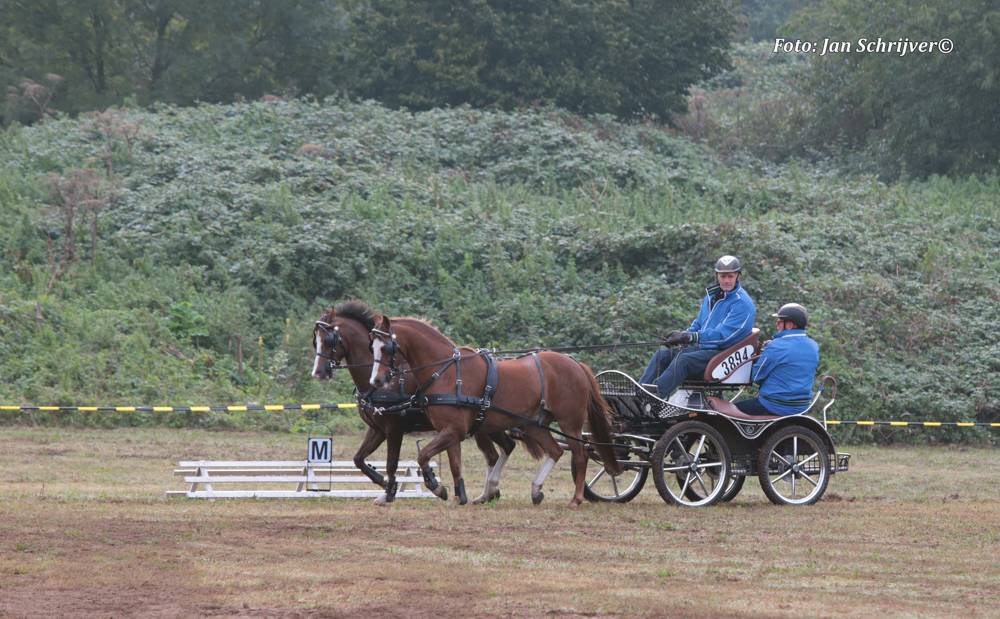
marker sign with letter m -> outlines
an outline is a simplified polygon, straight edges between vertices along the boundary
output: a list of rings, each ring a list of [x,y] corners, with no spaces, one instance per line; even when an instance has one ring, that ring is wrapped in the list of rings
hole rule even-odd
[[[308,448],[307,461],[310,463],[328,463],[332,461],[332,438],[314,438],[310,437],[308,440]]]

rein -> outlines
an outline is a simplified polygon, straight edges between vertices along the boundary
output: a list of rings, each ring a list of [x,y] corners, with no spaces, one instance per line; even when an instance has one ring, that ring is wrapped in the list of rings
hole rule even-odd
[[[516,351],[496,351],[488,349],[480,349],[471,354],[463,354],[456,346],[451,357],[419,366],[414,366],[399,370],[394,369],[395,355],[398,351],[398,345],[390,353],[390,366],[398,374],[434,366],[439,366],[426,381],[416,389],[409,399],[393,406],[375,409],[375,414],[392,414],[415,407],[438,406],[449,406],[479,408],[478,412],[469,431],[470,436],[474,434],[485,420],[486,412],[492,410],[519,421],[524,425],[529,424],[543,428],[568,440],[592,446],[618,446],[613,443],[600,443],[577,438],[555,429],[543,422],[547,411],[545,407],[545,384],[544,373],[538,360],[537,352],[557,349],[535,349],[526,352],[534,356],[542,386],[542,392],[538,415],[534,418],[527,417],[491,403],[496,390],[498,381],[498,371],[496,361],[492,356],[498,352],[510,354]],[[461,393],[462,382],[461,373],[461,359],[481,356],[487,364],[487,377],[483,397],[469,396]],[[452,365],[456,365],[456,379],[455,394],[425,394],[424,391],[440,378]],[[395,335],[373,328],[372,334],[381,337],[392,337],[395,343]],[[651,343],[631,343],[627,346],[647,346]],[[601,345],[605,347],[617,347],[622,345]],[[597,346],[584,347],[584,349],[596,348]]]
[[[611,344],[602,344],[571,346],[549,347],[541,347],[522,349],[508,349],[486,348],[477,349],[471,353],[462,353],[461,359],[479,356],[485,351],[493,355],[515,355],[524,356],[529,354],[548,351],[553,352],[579,352],[587,350],[599,350],[604,349],[613,351],[619,348],[661,346],[663,341],[650,341],[648,342],[635,342]],[[455,355],[418,366],[411,366],[407,369],[397,370],[397,373],[406,373],[443,364],[455,359]],[[367,364],[369,368],[373,364]]]
[[[511,349],[507,350],[489,349],[492,354],[527,354],[546,351],[566,353],[571,352],[579,352],[591,350],[605,350],[614,351],[620,348],[641,347],[662,346],[662,339],[657,341],[639,342],[633,342],[610,344],[601,344],[568,346],[546,347],[539,347],[523,349]]]

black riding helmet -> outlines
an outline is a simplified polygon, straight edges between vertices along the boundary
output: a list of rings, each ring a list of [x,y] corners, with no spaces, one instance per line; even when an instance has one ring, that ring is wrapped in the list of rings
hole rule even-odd
[[[772,317],[779,318],[793,323],[799,328],[806,328],[808,321],[808,316],[806,308],[799,304],[795,303],[789,303],[782,306]]]
[[[731,272],[742,273],[742,266],[740,261],[737,257],[730,255],[724,255],[717,260],[714,269],[716,273],[724,273]]]

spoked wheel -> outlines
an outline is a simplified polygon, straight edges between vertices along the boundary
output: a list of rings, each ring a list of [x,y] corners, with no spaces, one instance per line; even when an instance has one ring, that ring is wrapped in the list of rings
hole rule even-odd
[[[730,451],[722,435],[708,424],[696,421],[684,421],[673,426],[657,441],[652,454],[651,461],[654,479],[657,489],[664,500],[678,505],[691,507],[711,505],[721,497],[727,486],[731,464]],[[692,487],[696,492],[688,494]]]
[[[745,481],[745,477],[741,475],[737,476],[731,474],[727,482],[725,489],[716,502],[728,502],[735,498],[742,488]],[[688,500],[697,502],[704,499],[705,495],[699,484],[693,484],[688,486],[685,495]],[[705,447],[708,457],[719,457],[713,451],[714,448],[709,444]],[[713,477],[719,474],[714,469],[708,469],[707,474]],[[713,479],[713,485],[717,480]]]
[[[609,502],[626,503],[635,498],[643,488],[648,476],[649,469],[645,462],[641,460],[629,449],[616,447],[614,452],[621,453],[618,460],[623,463],[624,472],[615,478],[605,471],[603,464],[599,460],[593,459],[588,460],[586,483],[584,489],[584,495],[587,500],[594,502]],[[615,439],[615,443],[629,446],[638,444],[634,439]]]
[[[825,491],[829,480],[830,465],[827,447],[816,433],[806,428],[793,426],[778,431],[766,441],[759,454],[758,475],[762,488],[769,500],[778,505],[805,505],[815,503]]]
[[[736,476],[730,476],[730,480],[726,487],[726,489],[720,497],[718,502],[728,502],[734,499],[740,492],[745,482],[746,477],[742,475],[738,475]]]
[[[741,475],[731,475],[724,491],[717,501],[721,503],[728,502],[734,499],[740,492],[745,482],[745,476]],[[703,498],[699,489],[689,487],[686,496],[692,500],[698,500]]]

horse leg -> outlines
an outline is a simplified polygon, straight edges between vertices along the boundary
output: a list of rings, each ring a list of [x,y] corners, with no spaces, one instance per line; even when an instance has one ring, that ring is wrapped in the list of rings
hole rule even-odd
[[[447,447],[447,451],[452,477],[454,482],[455,498],[460,505],[464,505],[468,503],[468,499],[465,488],[464,480],[462,472],[461,453],[461,442]]]
[[[486,485],[483,494],[476,502],[481,503],[499,499],[501,495],[499,488],[499,484],[504,467],[516,445],[516,444],[505,432],[498,432],[489,435],[489,439],[500,447],[499,454],[490,444],[490,449],[493,453],[497,453],[495,461],[491,465],[488,473]]]
[[[387,428],[387,453],[386,470],[387,480],[385,486],[386,491],[385,494],[375,499],[375,504],[380,505],[391,503],[395,500],[396,493],[398,489],[398,482],[396,482],[396,477],[403,433],[394,423]]]
[[[544,498],[542,487],[547,477],[562,454],[562,449],[547,430],[536,426],[530,426],[525,429],[526,433],[538,443],[544,451],[545,456],[532,484],[532,501],[534,505],[540,504]]]
[[[446,489],[438,480],[429,465],[431,458],[452,445],[460,443],[462,436],[449,429],[440,432],[418,452],[417,461],[425,481],[425,485],[434,495],[443,500],[447,500],[448,494]],[[456,453],[455,456],[460,468],[460,453]]]
[[[368,430],[359,449],[355,455],[353,460],[357,468],[376,484],[385,489],[386,484],[383,476],[372,467],[365,462],[365,458],[375,451],[386,438],[384,433],[375,427],[369,426]]]
[[[488,501],[492,498],[490,488],[490,480],[493,470],[501,456],[494,447],[490,436],[482,433],[478,433],[474,435],[477,446],[483,454],[487,462],[487,475],[486,486],[483,492],[478,498],[473,501],[474,504],[480,504]]]
[[[586,448],[583,443],[577,440],[568,440],[572,458],[571,462],[572,464],[571,469],[575,485],[575,493],[569,504],[570,507],[578,507],[584,502],[584,488],[586,481],[586,476],[588,456]],[[582,439],[582,433],[573,437],[577,439]]]

